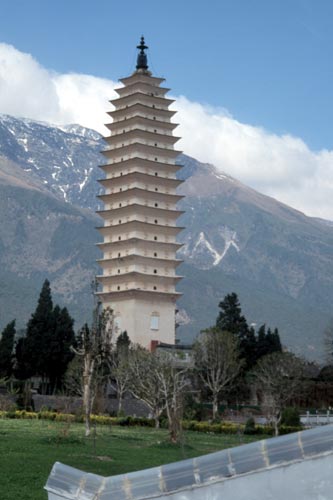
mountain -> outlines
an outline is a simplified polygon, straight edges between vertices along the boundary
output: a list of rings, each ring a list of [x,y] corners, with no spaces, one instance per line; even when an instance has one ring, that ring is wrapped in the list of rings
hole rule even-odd
[[[333,223],[309,217],[244,185],[211,165],[201,163],[184,155],[178,160],[184,165],[179,174],[186,181],[181,188],[186,196],[180,208],[186,211],[179,223],[187,228],[179,237],[184,244],[179,256],[185,260],[178,273],[185,276],[178,289],[184,293],[179,302],[179,323],[178,336],[185,342],[190,341],[201,329],[214,323],[218,310],[217,304],[227,292],[238,292],[245,315],[251,323],[278,326],[284,343],[295,350],[315,359],[322,355],[323,332],[333,315],[331,301],[333,294]],[[93,226],[100,224],[93,212],[97,207],[96,194],[100,188],[96,181],[102,174],[96,166],[103,161],[99,153],[103,146],[102,138],[94,131],[75,125],[60,128],[44,123],[2,115],[0,119],[0,270],[0,327],[15,316],[22,326],[34,308],[42,282],[48,276],[56,301],[68,305],[70,311],[77,319],[77,326],[89,319],[91,307],[89,284],[96,270],[95,263],[98,253],[95,244],[99,237]]]

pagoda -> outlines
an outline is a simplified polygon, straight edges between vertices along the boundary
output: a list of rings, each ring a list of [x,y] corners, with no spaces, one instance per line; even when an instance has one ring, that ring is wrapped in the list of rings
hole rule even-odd
[[[175,344],[175,322],[176,300],[181,294],[176,291],[176,285],[182,277],[176,275],[177,266],[183,261],[176,258],[176,251],[181,246],[176,239],[182,228],[177,225],[177,219],[183,212],[176,208],[177,202],[183,197],[177,193],[177,188],[182,181],[176,178],[176,173],[182,167],[174,162],[181,151],[174,150],[174,144],[180,139],[172,134],[177,125],[170,121],[175,112],[168,109],[174,101],[165,96],[169,89],[160,86],[164,79],[153,76],[148,69],[145,40],[141,37],[137,59],[136,69],[132,75],[119,81],[124,85],[116,90],[119,97],[111,101],[115,109],[108,113],[113,120],[107,126],[111,134],[105,138],[108,147],[103,153],[107,162],[100,167],[106,176],[99,181],[105,190],[99,197],[105,206],[97,213],[104,219],[104,225],[98,228],[104,240],[99,245],[104,256],[97,261],[104,272],[97,278],[101,285],[100,297],[104,307],[110,306],[113,310],[118,333],[126,330],[131,340],[147,348],[158,342]]]

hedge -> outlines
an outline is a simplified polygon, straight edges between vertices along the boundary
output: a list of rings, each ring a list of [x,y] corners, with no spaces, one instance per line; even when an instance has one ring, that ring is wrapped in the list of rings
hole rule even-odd
[[[78,415],[59,413],[52,411],[46,411],[34,412],[23,410],[18,410],[14,411],[0,411],[0,418],[21,419],[42,419],[60,422],[75,422],[80,423],[84,422],[84,415]],[[230,422],[212,423],[205,421],[184,420],[182,423],[184,430],[209,433],[224,434],[233,434],[244,433],[245,428],[245,424],[237,424]],[[134,417],[130,416],[124,417],[112,417],[105,415],[91,415],[91,422],[100,425],[131,426],[154,427],[156,422],[152,419],[143,417]],[[267,425],[255,425],[253,434],[262,435],[274,435],[274,427]],[[280,425],[279,430],[281,435],[299,431],[303,429],[301,426],[288,426]]]

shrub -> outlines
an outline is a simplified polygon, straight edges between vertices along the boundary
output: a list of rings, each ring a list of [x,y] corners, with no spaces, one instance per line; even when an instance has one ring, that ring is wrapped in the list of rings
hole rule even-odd
[[[247,419],[244,430],[244,434],[249,435],[253,435],[257,433],[257,431],[254,418],[252,417],[251,417]]]
[[[298,409],[294,407],[286,407],[282,412],[281,421],[280,426],[292,426],[296,427],[301,425],[300,419],[300,415]]]

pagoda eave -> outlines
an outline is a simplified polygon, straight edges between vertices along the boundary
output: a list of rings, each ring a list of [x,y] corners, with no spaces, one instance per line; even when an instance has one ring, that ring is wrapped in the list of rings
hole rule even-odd
[[[155,291],[135,289],[127,289],[129,290],[117,291],[99,292],[95,293],[101,298],[102,302],[104,301],[121,300],[125,300],[129,298],[133,298],[153,300],[157,298],[164,299],[170,299],[174,302],[180,298],[183,294],[179,292],[169,292]]]
[[[140,157],[136,156],[125,160],[111,163],[106,163],[98,166],[104,170],[113,170],[118,167],[125,168],[132,163],[136,164],[140,163],[144,166],[150,166],[150,167],[154,166],[154,170],[157,167],[166,167],[168,170],[176,172],[182,168],[183,168],[183,165],[176,163],[164,163],[159,161],[155,161]]]

